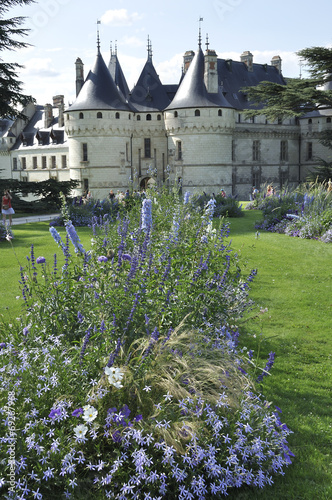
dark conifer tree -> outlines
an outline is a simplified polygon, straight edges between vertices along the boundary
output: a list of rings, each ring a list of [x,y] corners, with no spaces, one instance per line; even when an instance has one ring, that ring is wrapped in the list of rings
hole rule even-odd
[[[22,83],[18,78],[18,70],[22,67],[18,63],[12,62],[5,62],[0,55],[0,118],[7,117],[14,118],[19,115],[22,108],[32,97],[23,94],[21,89]],[[27,35],[29,30],[23,27],[25,17],[20,16],[16,17],[7,17],[11,7],[19,6],[29,4],[34,2],[34,0],[1,0],[0,5],[0,52],[6,50],[16,50],[30,45],[22,40]]]

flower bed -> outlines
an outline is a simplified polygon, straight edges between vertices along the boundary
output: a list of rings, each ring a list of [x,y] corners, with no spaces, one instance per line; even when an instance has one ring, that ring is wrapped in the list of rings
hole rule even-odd
[[[256,367],[254,352],[239,348],[239,331],[235,325],[246,309],[253,307],[248,295],[255,269],[247,276],[242,275],[237,257],[227,240],[229,228],[222,220],[212,228],[215,200],[210,200],[203,210],[194,209],[187,195],[183,204],[176,196],[153,193],[139,205],[128,214],[119,212],[114,223],[99,216],[93,220],[93,250],[85,250],[71,221],[66,220],[67,240],[63,241],[53,226],[49,230],[65,257],[65,265],[59,270],[56,256],[50,267],[43,256],[36,257],[32,245],[27,269],[21,269],[21,285],[27,313],[11,326],[1,324],[1,415],[0,462],[4,471],[0,482],[2,498],[128,498],[207,499],[224,495],[231,489],[247,485],[265,487],[292,462],[287,440],[289,429],[280,421],[280,411],[265,400],[261,393],[261,380],[269,374],[275,356],[271,353],[264,368]]]
[[[327,243],[332,241],[332,192],[327,191],[325,185],[315,185],[307,187],[303,186],[292,192],[285,191],[277,195],[273,196],[260,197],[246,208],[250,209],[254,207],[262,210],[263,216],[263,220],[256,223],[255,228],[273,232],[283,233],[292,236],[303,238],[320,240]]]

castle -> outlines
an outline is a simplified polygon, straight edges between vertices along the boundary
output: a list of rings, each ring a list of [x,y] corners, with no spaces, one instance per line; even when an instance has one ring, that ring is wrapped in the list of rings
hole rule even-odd
[[[52,177],[61,180],[75,179],[80,182],[75,194],[90,190],[95,198],[105,198],[109,191],[145,188],[150,182],[160,184],[168,180],[178,182],[184,191],[216,193],[224,189],[227,195],[232,195],[244,200],[249,199],[253,186],[259,189],[264,183],[273,183],[277,189],[283,186],[296,187],[316,164],[315,157],[327,158],[329,153],[318,141],[317,132],[331,128],[331,110],[314,112],[300,118],[271,122],[260,115],[247,120],[243,113],[250,105],[243,88],[265,81],[287,84],[281,72],[281,58],[274,56],[270,64],[256,64],[250,51],[244,51],[240,61],[220,59],[207,41],[204,53],[200,36],[197,51],[187,51],[184,55],[182,76],[178,84],[166,85],[161,82],[153,64],[151,44],[148,40],[147,60],[134,88],[130,92],[117,56],[117,50],[111,52],[108,67],[102,57],[98,38],[96,59],[93,67],[84,79],[84,65],[79,57],[76,61],[76,100],[66,109],[63,95],[55,96],[52,103],[44,106],[29,103],[24,111],[29,120],[0,120],[0,176],[38,182]]]

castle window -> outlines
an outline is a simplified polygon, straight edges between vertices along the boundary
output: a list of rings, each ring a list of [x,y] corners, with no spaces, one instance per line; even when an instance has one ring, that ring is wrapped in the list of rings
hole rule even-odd
[[[79,114],[79,119],[84,119],[84,115],[81,111]]]
[[[51,168],[54,169],[56,168],[56,156],[51,156]]]
[[[310,119],[312,118],[308,119],[308,124],[312,124],[312,119]]]
[[[308,160],[312,160],[313,156],[313,153],[312,142],[307,142],[306,159]]]
[[[280,186],[281,188],[286,184],[288,183],[288,171],[286,170],[282,170],[280,173]]]
[[[177,141],[176,144],[176,159],[178,160],[182,160],[182,143],[181,141]]]
[[[47,165],[47,160],[46,156],[42,156],[42,169],[46,169]]]
[[[88,161],[88,147],[87,143],[82,143],[82,161]]]
[[[161,116],[159,113],[157,116],[157,121],[161,121]]]
[[[236,149],[236,144],[234,140],[232,140],[232,161],[235,161],[236,157],[236,153],[235,155]]]
[[[288,159],[288,142],[284,140],[280,142],[280,161],[287,161]]]
[[[118,112],[116,112],[115,117],[116,119],[120,119],[120,113]]]
[[[252,117],[251,116],[249,120],[250,122],[251,123],[255,123],[255,117],[253,116]]]
[[[22,170],[26,170],[26,157],[23,157],[21,158]]]
[[[220,108],[218,111],[218,116],[222,116],[222,111]]]
[[[61,162],[62,168],[66,168],[67,166],[67,157],[66,155],[62,155],[61,158]]]
[[[37,157],[35,156],[32,158],[33,162],[33,169],[37,169]]]
[[[178,111],[175,111],[174,113],[174,117],[177,118],[178,116]]]
[[[331,123],[331,117],[327,117],[326,121],[327,123]]]
[[[13,158],[13,170],[17,170],[17,158]]]
[[[279,125],[282,125],[282,118],[279,117],[277,121],[278,126]]]
[[[145,158],[151,158],[151,139],[149,138],[145,138],[144,141],[144,154]]]
[[[254,140],[252,146],[252,160],[255,161],[260,161],[260,141],[258,140]]]
[[[101,119],[103,117],[102,112],[98,112],[97,115],[97,119]]]
[[[241,115],[239,112],[238,117],[238,123],[241,123]]]
[[[195,112],[195,116],[200,116],[200,110],[196,109]]]
[[[151,114],[147,114],[146,116],[146,120],[149,121],[151,121]]]
[[[260,171],[254,171],[252,175],[252,186],[253,186],[257,189],[261,188],[260,187],[260,182],[261,180],[260,175]]]
[[[128,115],[129,120],[131,120],[131,114]]]
[[[137,115],[137,121],[140,121],[141,119],[140,115]]]

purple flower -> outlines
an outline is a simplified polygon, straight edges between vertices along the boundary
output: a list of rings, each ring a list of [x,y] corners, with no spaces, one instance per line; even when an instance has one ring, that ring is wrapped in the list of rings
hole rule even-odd
[[[102,255],[103,256],[99,256],[97,260],[99,260],[97,261],[101,263],[103,262],[107,262],[108,260],[108,258],[107,257]]]
[[[140,414],[136,416],[136,418],[135,416],[133,420],[136,422],[141,421],[143,418],[144,417]]]
[[[36,263],[39,264],[45,263],[46,260],[45,257],[40,256],[40,258],[39,256],[36,260]]]
[[[122,254],[122,260],[125,260],[131,262],[131,256],[128,254]]]
[[[0,350],[6,347],[6,343],[0,343]]]
[[[28,336],[26,335],[30,332],[29,331],[28,327],[24,327],[23,330],[23,335],[26,336]]]
[[[61,415],[62,410],[60,409],[62,408],[57,408],[59,409],[52,409],[49,415],[49,418],[53,419],[54,418],[57,416]]]
[[[149,199],[144,199],[143,202],[141,212],[141,217],[142,221],[141,224],[141,228],[146,231],[150,231],[152,224],[152,201]]]
[[[83,414],[83,409],[81,408],[79,408],[77,409],[72,412],[72,416],[78,417]]]

